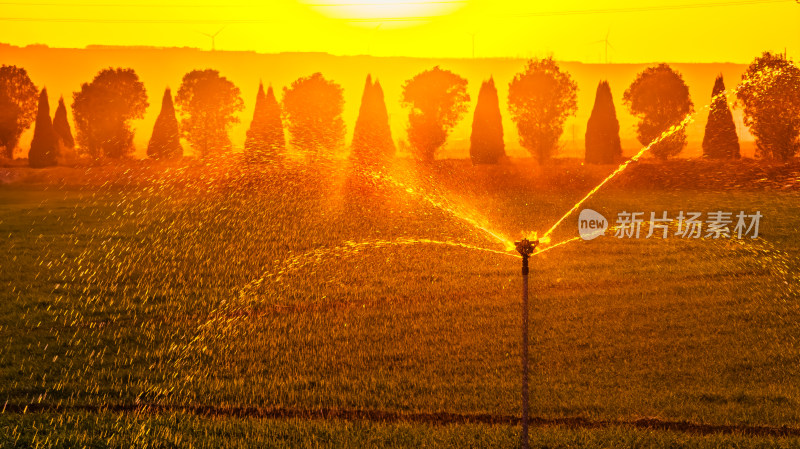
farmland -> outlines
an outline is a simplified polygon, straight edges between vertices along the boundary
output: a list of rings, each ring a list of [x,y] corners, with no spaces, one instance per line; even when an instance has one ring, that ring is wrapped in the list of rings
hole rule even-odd
[[[0,270],[0,397],[5,403],[0,419],[0,446],[265,446],[416,447],[515,446],[519,429],[519,259],[474,224],[515,239],[547,228],[614,167],[587,167],[567,162],[545,174],[525,164],[475,168],[447,160],[418,171],[400,163],[385,179],[366,175],[338,160],[313,168],[297,161],[277,168],[205,162],[159,166],[144,162],[121,168],[55,168],[0,187],[0,243],[4,255]],[[760,211],[763,215],[759,239],[617,239],[611,234],[589,242],[577,240],[533,257],[531,267],[532,415],[539,420],[531,435],[534,447],[722,447],[792,447],[800,433],[800,306],[797,302],[798,199],[792,174],[775,186],[709,180],[665,186],[656,163],[639,168],[642,175],[610,186],[585,204],[612,220],[621,211]],[[574,215],[552,234],[554,243],[576,236]]]

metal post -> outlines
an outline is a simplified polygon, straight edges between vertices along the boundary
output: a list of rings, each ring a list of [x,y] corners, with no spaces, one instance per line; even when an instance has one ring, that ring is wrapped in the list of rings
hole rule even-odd
[[[528,338],[528,274],[529,270],[528,265],[528,256],[523,255],[522,276],[522,283],[523,287],[522,294],[522,426],[521,447],[524,449],[529,449],[529,388],[528,383],[529,379]]]
[[[532,242],[527,239],[516,242],[516,248],[522,257],[522,345],[521,349],[522,357],[522,421],[521,448],[525,449],[529,449],[529,386],[528,325],[528,290],[529,258],[533,253],[538,243],[538,239]]]

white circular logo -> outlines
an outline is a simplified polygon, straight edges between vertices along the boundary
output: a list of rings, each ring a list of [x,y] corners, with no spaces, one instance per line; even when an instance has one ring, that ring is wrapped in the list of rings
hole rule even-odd
[[[608,227],[608,222],[603,215],[591,209],[584,209],[579,213],[578,225],[580,237],[584,240],[592,240],[604,234]]]

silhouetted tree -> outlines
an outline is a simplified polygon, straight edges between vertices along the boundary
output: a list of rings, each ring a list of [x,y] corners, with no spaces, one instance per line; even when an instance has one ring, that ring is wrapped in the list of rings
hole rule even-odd
[[[109,68],[100,71],[91,82],[82,84],[80,91],[73,94],[74,100],[72,106],[78,144],[81,152],[95,159],[103,157],[119,158],[134,152],[133,141],[134,134],[129,121],[142,118],[149,104],[145,88],[133,69]]]
[[[703,153],[705,157],[717,159],[738,159],[740,156],[740,148],[735,124],[727,100],[726,96],[721,94],[725,91],[723,78],[721,74],[716,78],[712,93],[712,103],[705,129],[704,137],[702,143]]]
[[[75,145],[70,126],[68,120],[67,113],[63,97],[60,97],[58,105],[53,120],[53,128],[59,140],[60,147],[66,150],[73,150]]]
[[[665,63],[646,69],[640,73],[628,89],[624,92],[623,99],[632,114],[640,118],[637,129],[637,137],[642,145],[648,145],[672,126],[679,124],[686,116],[694,111],[688,88],[680,75]],[[681,129],[653,146],[649,149],[657,158],[664,159],[679,154],[686,144],[686,134],[685,129]]]
[[[595,164],[610,164],[615,162],[622,154],[619,132],[620,127],[617,118],[611,90],[608,81],[601,81],[598,85],[594,105],[587,126],[585,136],[585,162]]]
[[[394,155],[395,147],[391,134],[387,109],[382,88],[377,80],[373,83],[368,74],[363,93],[359,113],[354,131],[351,156],[355,161],[366,164],[379,164],[385,162]]]
[[[152,158],[159,159],[175,159],[183,156],[183,151],[180,141],[180,136],[179,125],[176,116],[170,89],[166,88],[163,97],[161,110],[155,122],[151,138],[148,144],[147,151],[147,155]]]
[[[232,145],[228,133],[232,124],[240,122],[237,115],[244,107],[239,88],[226,78],[219,75],[218,71],[210,69],[191,71],[184,76],[176,98],[176,103],[181,115],[181,128],[183,135],[201,157],[230,150]]]
[[[381,149],[384,157],[389,158],[393,157],[396,151],[396,147],[392,137],[388,111],[386,106],[384,93],[380,82],[376,79],[373,85],[373,95],[375,130],[375,140],[377,147]]]
[[[285,151],[285,140],[282,119],[281,107],[277,101],[271,85],[265,95],[263,88],[263,84],[259,84],[253,118],[246,134],[245,147],[245,154],[247,159],[252,162],[267,162],[281,156]]]
[[[42,89],[39,99],[38,110],[35,124],[34,133],[28,157],[30,167],[39,168],[57,165],[58,147],[58,139],[53,127],[50,116],[49,102],[46,89]]]
[[[559,139],[563,132],[563,126],[567,117],[574,114],[577,109],[577,85],[567,72],[562,72],[556,62],[551,58],[530,60],[524,71],[515,75],[509,86],[509,110],[519,132],[520,144],[542,163],[550,158],[555,152]]]
[[[420,161],[427,162],[433,161],[437,152],[444,144],[450,132],[467,111],[470,98],[467,92],[467,80],[447,70],[442,70],[438,66],[417,75],[403,84],[402,104],[410,109],[409,116],[409,123],[407,131],[410,146],[415,157]]]
[[[470,143],[470,156],[473,164],[496,164],[500,158],[505,156],[502,121],[498,95],[493,79],[492,77],[487,81],[482,83],[474,113]]]
[[[0,96],[0,138],[2,149],[0,156],[12,159],[18,138],[16,135],[18,127],[18,119],[20,114],[18,105],[5,96]]]
[[[344,104],[343,90],[341,86],[334,82],[325,79],[321,73],[315,73],[310,76],[297,79],[290,86],[283,89],[283,110],[289,131],[291,144],[312,158],[332,152],[344,145],[345,125],[342,116]]]
[[[800,70],[784,55],[766,52],[752,62],[742,79],[747,80],[756,76],[760,73],[766,74],[769,70],[774,74],[766,77],[764,81],[745,84],[737,93],[737,104],[744,105],[744,121],[756,139],[757,154],[762,157],[786,160],[796,155],[800,147],[800,76]]]
[[[368,73],[362,95],[358,116],[354,128],[351,157],[357,160],[366,157],[361,153],[369,151],[371,137],[369,131],[370,120],[373,119],[367,110],[370,106],[372,90],[371,89],[373,84],[371,74]]]
[[[0,156],[12,159],[21,134],[28,129],[36,116],[39,91],[30,79],[25,69],[14,66],[1,65],[0,70],[0,146],[4,149]]]

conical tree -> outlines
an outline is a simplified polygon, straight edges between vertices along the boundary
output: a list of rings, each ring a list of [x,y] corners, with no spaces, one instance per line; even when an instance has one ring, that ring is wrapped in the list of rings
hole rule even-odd
[[[43,88],[39,98],[38,111],[35,123],[34,134],[29,153],[29,163],[30,167],[39,168],[57,165],[58,148],[58,139],[54,130],[50,117],[49,101],[46,90]]]
[[[615,162],[622,154],[619,132],[620,127],[617,118],[609,83],[601,80],[597,88],[595,102],[587,126],[585,137],[585,163],[600,164],[610,164]]]
[[[384,158],[390,158],[394,156],[396,150],[394,142],[392,138],[388,112],[386,107],[384,93],[379,80],[376,80],[373,85],[373,94],[372,98],[374,102],[375,126],[375,138],[376,144]]]
[[[282,155],[285,149],[285,140],[281,115],[281,109],[275,97],[274,92],[271,85],[265,95],[262,82],[260,83],[257,95],[253,118],[246,134],[245,147],[245,158],[251,162],[266,162],[274,159]]]
[[[388,116],[382,88],[378,81],[372,82],[371,76],[367,75],[358,117],[354,130],[351,157],[358,162],[372,164],[379,164],[394,156],[395,148],[391,135]]]
[[[370,132],[370,125],[371,118],[370,109],[372,100],[371,99],[373,92],[371,75],[368,73],[363,91],[358,115],[354,130],[351,155],[354,159],[359,160],[364,159],[369,149],[371,139]]]
[[[166,88],[164,93],[161,110],[154,125],[153,132],[147,148],[147,155],[152,158],[157,159],[175,159],[183,156],[183,149],[180,143],[180,136],[179,125],[176,116],[170,89]]]
[[[712,104],[709,115],[702,144],[703,152],[704,157],[716,159],[738,159],[740,156],[740,148],[735,124],[725,95],[722,95],[725,89],[723,78],[721,73],[716,79],[712,92]]]
[[[493,79],[493,77],[483,83],[480,89],[472,125],[470,152],[471,159],[473,164],[496,164],[501,157],[505,156],[502,121],[497,91]]]
[[[67,117],[67,113],[63,97],[61,97],[53,119],[53,128],[62,146],[66,149],[73,150],[75,146],[75,144]]]

